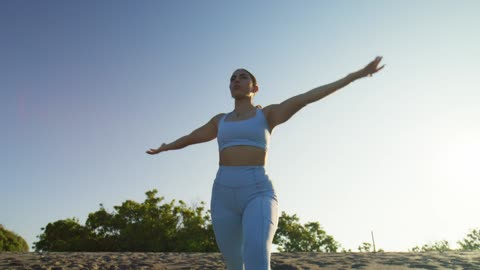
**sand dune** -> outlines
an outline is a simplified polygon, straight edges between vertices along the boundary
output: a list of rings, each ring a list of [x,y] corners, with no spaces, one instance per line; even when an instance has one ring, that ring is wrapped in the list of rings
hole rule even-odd
[[[106,269],[110,270],[143,269],[169,270],[190,269],[225,269],[220,253],[132,253],[128,252],[122,253],[61,253],[57,252],[35,253],[1,252],[0,257],[0,269],[23,269],[46,270],[81,269]],[[480,270],[480,252],[448,252],[442,253],[431,252],[427,253],[335,253],[331,254],[323,253],[272,253],[272,270],[302,270],[306,269],[337,270],[357,269],[376,270],[390,270],[425,269],[430,270],[451,269]]]

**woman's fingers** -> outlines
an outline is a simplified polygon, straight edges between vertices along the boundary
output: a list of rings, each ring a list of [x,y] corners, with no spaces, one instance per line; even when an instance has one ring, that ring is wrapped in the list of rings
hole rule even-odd
[[[370,65],[377,66],[380,62],[382,59],[382,57],[376,57],[370,64]]]
[[[377,57],[372,63],[375,67],[378,66],[378,65],[382,59],[382,57]]]
[[[377,56],[374,60],[365,67],[365,70],[369,77],[370,75],[370,78],[373,74],[379,71],[384,68],[385,65],[383,65],[379,68],[377,68],[379,64],[383,57],[379,56]]]
[[[154,155],[152,154],[157,154],[161,152],[162,151],[161,148],[162,147],[166,145],[166,143],[163,143],[160,147],[155,149],[151,149],[147,151],[146,152],[146,153],[150,154]]]
[[[381,67],[376,70],[376,72],[377,72],[384,68],[385,66],[386,65],[382,65]]]
[[[156,149],[151,149],[147,151],[146,152],[146,153],[151,154],[157,154],[158,152],[158,150]]]

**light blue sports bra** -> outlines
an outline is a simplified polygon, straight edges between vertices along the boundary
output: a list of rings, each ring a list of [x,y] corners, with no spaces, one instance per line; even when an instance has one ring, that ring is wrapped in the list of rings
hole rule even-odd
[[[270,135],[268,123],[261,109],[256,108],[256,113],[254,117],[245,120],[233,121],[225,121],[225,119],[230,113],[225,115],[220,119],[218,128],[217,139],[220,152],[227,147],[243,145],[261,148],[267,150],[270,138]]]

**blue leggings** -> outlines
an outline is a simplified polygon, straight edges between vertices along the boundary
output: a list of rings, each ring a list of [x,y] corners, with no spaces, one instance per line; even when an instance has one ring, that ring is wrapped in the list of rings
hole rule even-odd
[[[220,166],[216,176],[212,191],[211,206],[212,221],[217,244],[226,262],[228,270],[270,270],[270,260],[271,246],[278,222],[278,204],[276,194],[272,184],[263,166]]]

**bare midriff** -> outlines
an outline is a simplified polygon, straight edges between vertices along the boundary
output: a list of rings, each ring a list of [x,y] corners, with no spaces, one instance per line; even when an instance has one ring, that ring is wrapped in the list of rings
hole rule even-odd
[[[220,160],[219,164],[225,166],[263,166],[266,164],[267,152],[266,150],[257,147],[249,146],[233,146],[224,149],[220,152],[219,157],[220,155]]]

